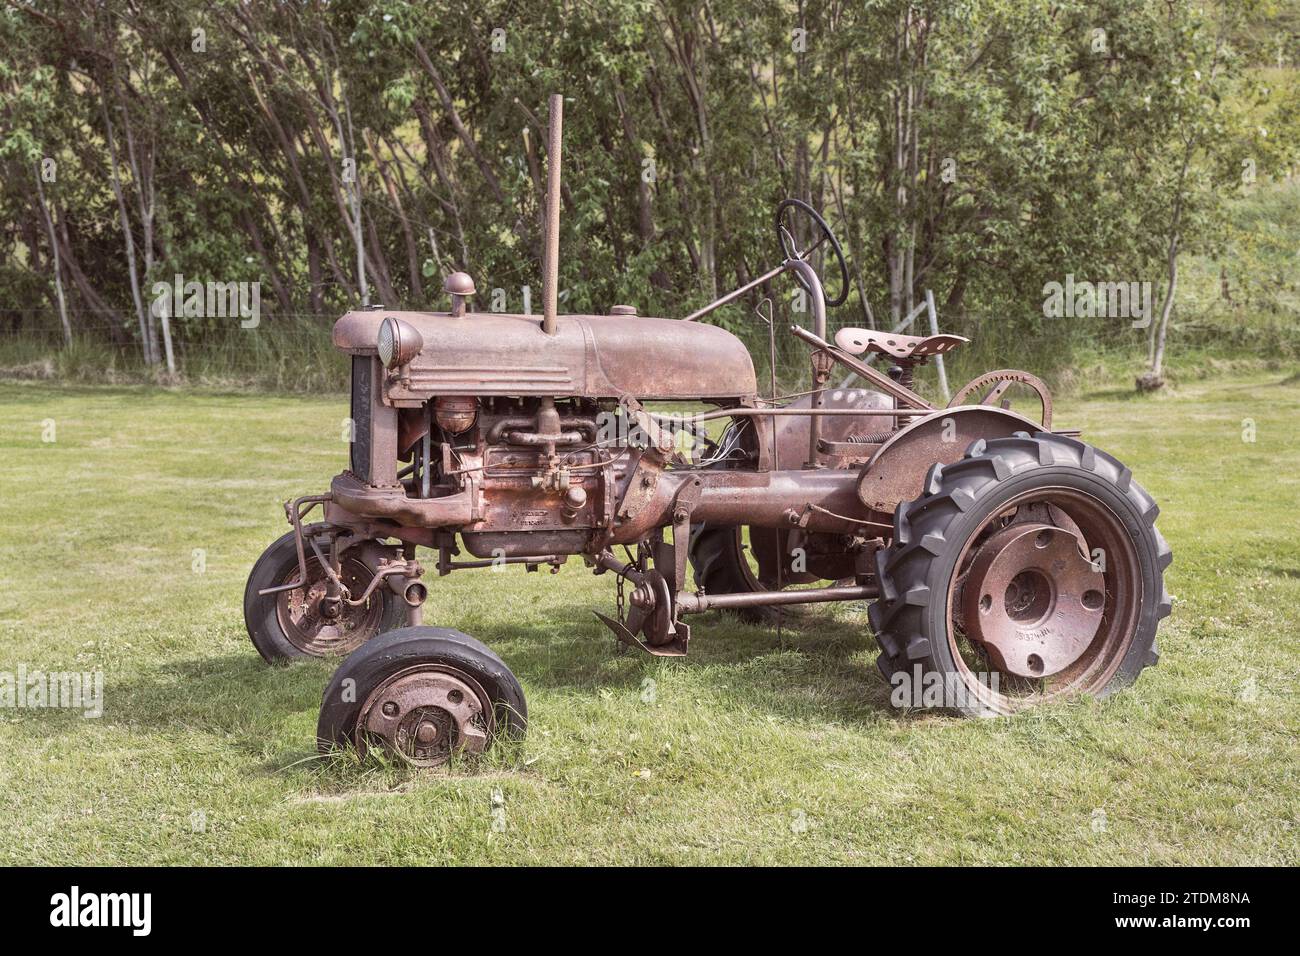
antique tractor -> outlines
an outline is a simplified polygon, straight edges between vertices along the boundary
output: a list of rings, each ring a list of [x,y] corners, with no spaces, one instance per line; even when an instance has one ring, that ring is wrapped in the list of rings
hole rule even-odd
[[[421,624],[426,590],[416,548],[434,549],[438,575],[512,563],[556,568],[573,556],[618,582],[618,614],[600,617],[621,642],[649,655],[682,656],[692,639],[688,616],[721,608],[760,621],[784,605],[867,600],[883,676],[895,685],[928,680],[943,689],[942,705],[969,714],[1009,714],[1038,702],[1079,694],[1102,695],[1131,682],[1156,659],[1155,630],[1171,606],[1162,581],[1172,553],[1153,524],[1159,509],[1122,463],[1053,425],[1050,394],[1040,380],[1021,370],[992,371],[961,388],[944,408],[914,391],[914,368],[966,341],[954,335],[911,336],[843,327],[828,341],[826,310],[847,298],[848,270],[832,230],[809,205],[788,199],[776,211],[781,260],[772,270],[682,320],[644,317],[622,304],[603,314],[557,315],[559,104],[553,100],[543,264],[543,316],[470,310],[475,283],[463,272],[448,276],[449,311],[428,314],[377,309],[349,312],[334,325],[334,344],[351,358],[351,461],[326,492],[286,503],[291,530],[258,559],[246,587],[245,614],[251,641],[268,661],[348,653],[325,692],[318,730],[321,746],[381,747],[417,766],[437,765],[458,752],[480,752],[498,735],[523,733],[527,712],[520,684],[492,650],[458,631]],[[800,398],[761,397],[751,356],[737,336],[696,320],[785,273],[807,293],[812,326],[789,329],[811,349],[813,388]],[[840,272],[838,294],[828,301],[809,253],[823,247]],[[1036,393],[1035,418],[1011,410],[1004,397],[1011,387]],[[655,401],[707,408],[687,417],[653,410]],[[832,385],[836,365],[868,387]],[[868,364],[878,355],[893,363],[886,374]],[[793,238],[802,232],[817,239],[802,251]],[[303,523],[317,505],[320,522]]]

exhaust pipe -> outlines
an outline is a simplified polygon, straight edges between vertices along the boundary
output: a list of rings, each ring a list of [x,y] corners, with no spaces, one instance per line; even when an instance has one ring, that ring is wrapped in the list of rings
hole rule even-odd
[[[545,229],[543,253],[543,331],[550,336],[556,334],[558,295],[558,256],[561,191],[561,152],[563,96],[559,94],[552,94],[549,99],[549,132],[547,150],[547,164],[548,182],[545,200]]]

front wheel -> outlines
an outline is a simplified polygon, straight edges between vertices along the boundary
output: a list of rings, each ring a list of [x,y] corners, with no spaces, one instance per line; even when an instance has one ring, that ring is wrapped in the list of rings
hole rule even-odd
[[[904,706],[939,706],[973,715],[1009,714],[1047,700],[1083,694],[1101,697],[1134,681],[1143,668],[1157,662],[1156,629],[1172,607],[1162,579],[1173,553],[1153,524],[1159,508],[1119,461],[1078,440],[1045,432],[974,442],[960,462],[930,468],[921,497],[897,507],[892,544],[876,554],[880,597],[870,608],[870,620],[881,650],[877,665],[893,687],[892,700]]]
[[[245,585],[244,612],[247,631],[255,648],[268,663],[279,664],[306,657],[344,656],[379,634],[402,626],[406,620],[407,607],[397,595],[381,585],[359,606],[327,601],[325,571],[308,544],[306,552],[308,576],[304,587],[262,596],[261,590],[295,582],[301,576],[293,531],[275,541],[256,562]],[[340,578],[352,595],[362,595],[376,572],[357,544],[340,555]],[[304,539],[320,534],[326,526],[315,524],[303,526]]]

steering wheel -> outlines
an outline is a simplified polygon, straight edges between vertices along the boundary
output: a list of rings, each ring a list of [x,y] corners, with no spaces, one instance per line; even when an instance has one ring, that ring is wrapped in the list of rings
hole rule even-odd
[[[804,259],[824,242],[828,240],[839,264],[841,276],[841,285],[838,296],[832,299],[828,295],[824,303],[828,307],[839,306],[846,301],[849,290],[849,271],[840,243],[822,216],[806,202],[795,198],[787,198],[777,206],[775,216],[775,227],[784,259]],[[792,208],[809,216],[820,230],[822,235],[807,251],[801,251],[796,247],[793,234],[786,226],[784,221],[786,210]],[[811,292],[801,274],[795,270],[794,277],[806,291]]]

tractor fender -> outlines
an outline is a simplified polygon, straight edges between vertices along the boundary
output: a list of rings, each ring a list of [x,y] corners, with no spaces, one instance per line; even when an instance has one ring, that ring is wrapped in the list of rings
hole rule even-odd
[[[971,405],[939,409],[922,418],[914,420],[894,434],[877,450],[860,471],[857,494],[864,505],[881,514],[892,515],[900,502],[914,500],[922,494],[925,476],[934,463],[949,464],[959,461],[974,440],[1009,437],[1016,432],[1035,433],[1042,430],[1041,424],[1014,412],[991,406]]]

